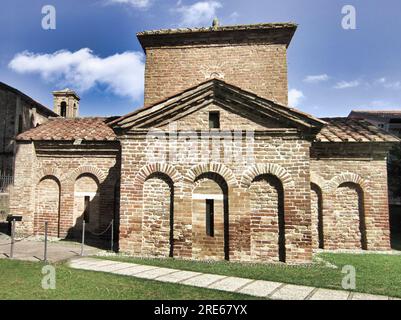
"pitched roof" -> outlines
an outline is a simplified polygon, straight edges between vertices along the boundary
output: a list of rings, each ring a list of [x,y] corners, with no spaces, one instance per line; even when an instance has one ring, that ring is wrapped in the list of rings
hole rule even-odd
[[[17,136],[17,140],[24,141],[34,140],[37,141],[43,140],[66,141],[72,141],[80,139],[88,141],[111,141],[116,140],[116,136],[113,130],[105,123],[108,119],[98,117],[96,118],[76,118],[72,119],[58,118],[52,118],[47,122],[35,128],[33,128]]]
[[[350,118],[359,119],[370,119],[374,120],[374,119],[378,120],[380,119],[386,121],[387,121],[393,118],[397,118],[400,119],[401,117],[401,110],[352,110],[348,117]]]
[[[328,124],[323,127],[321,131],[317,134],[316,139],[317,142],[388,142],[401,142],[397,137],[375,126],[364,120],[345,118],[337,117],[339,118],[322,118]]]
[[[59,115],[48,108],[22,92],[17,89],[12,87],[7,84],[0,82],[0,89],[11,92],[19,96],[34,108],[35,108],[39,111],[47,116],[51,116],[56,117]]]
[[[325,122],[310,115],[289,107],[283,106],[227,83],[219,79],[212,79],[198,85],[150,106],[142,108],[124,116],[110,123],[114,128],[126,129],[135,128],[147,128],[163,120],[170,119],[178,116],[182,117],[194,107],[200,108],[212,103],[216,103],[228,109],[236,109],[240,108],[244,113],[256,114],[262,117],[272,119],[291,124],[296,127],[306,129],[315,129],[323,126]]]

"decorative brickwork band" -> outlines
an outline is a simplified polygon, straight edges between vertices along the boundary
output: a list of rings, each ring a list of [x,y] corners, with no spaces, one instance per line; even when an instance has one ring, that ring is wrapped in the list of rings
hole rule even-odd
[[[52,177],[60,183],[60,182],[62,179],[62,173],[58,168],[50,167],[39,169],[35,176],[35,181],[34,185],[36,185],[42,180],[46,177]]]
[[[98,183],[102,183],[106,179],[106,175],[99,168],[91,166],[81,166],[73,171],[72,173],[68,174],[65,178],[65,180],[69,180],[69,181],[74,183],[75,181],[80,175],[85,174],[91,174],[97,178],[98,179]]]
[[[253,166],[246,170],[241,179],[241,186],[244,188],[249,188],[254,178],[261,175],[268,174],[275,176],[282,182],[284,188],[295,187],[295,183],[290,175],[284,168],[279,165],[275,164],[259,164]]]
[[[187,174],[185,178],[185,182],[190,184],[194,183],[197,177],[205,173],[211,172],[219,174],[225,180],[229,187],[237,187],[238,183],[232,171],[222,163],[208,163],[206,164],[202,164],[195,166],[188,170]]]
[[[319,187],[320,190],[326,190],[327,186],[327,181],[324,179],[319,175],[313,172],[311,172],[310,175],[310,180],[312,184],[314,184]]]
[[[354,173],[348,172],[347,172],[334,177],[327,183],[326,188],[329,192],[334,192],[337,188],[339,186],[344,183],[353,183],[359,186],[366,192],[367,190],[367,185],[364,179],[360,176]]]
[[[142,185],[151,174],[159,172],[164,174],[168,176],[173,182],[175,184],[176,184],[180,183],[183,179],[181,175],[173,166],[166,163],[150,163],[150,164],[143,166],[136,175],[134,180],[134,184],[137,185]]]

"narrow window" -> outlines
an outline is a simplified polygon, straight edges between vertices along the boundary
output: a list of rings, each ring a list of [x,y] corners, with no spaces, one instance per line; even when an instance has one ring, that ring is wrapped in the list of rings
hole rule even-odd
[[[23,119],[22,115],[19,115],[18,124],[18,134],[21,134],[23,131]]]
[[[84,199],[84,221],[87,223],[91,222],[90,221],[90,198],[89,196],[85,196]]]
[[[206,232],[207,236],[214,237],[214,200],[208,199],[206,201]]]
[[[220,127],[220,113],[218,112],[209,112],[209,128],[212,129],[219,129]]]
[[[62,103],[61,101],[60,110],[60,116],[62,117],[66,117],[67,107],[66,103],[64,100]]]

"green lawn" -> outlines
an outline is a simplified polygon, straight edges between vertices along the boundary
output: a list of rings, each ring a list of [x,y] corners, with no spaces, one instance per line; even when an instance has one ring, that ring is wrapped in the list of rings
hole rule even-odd
[[[44,290],[41,285],[42,277],[41,269],[43,264],[39,263],[0,259],[0,300],[9,299],[113,299],[139,299],[143,300],[156,299],[164,300],[169,299],[219,299],[236,300],[253,299],[252,297],[244,295],[227,293],[218,291],[146,280],[97,272],[83,271],[71,269],[62,264],[56,266],[56,290]]]
[[[337,266],[339,269],[333,269],[320,264],[316,264],[305,266],[291,266],[268,264],[251,264],[227,262],[199,262],[170,259],[148,259],[125,257],[121,256],[115,257],[107,257],[107,259],[174,268],[185,270],[197,271],[232,276],[273,281],[335,289],[342,289],[341,284],[344,275],[341,271],[343,266],[348,265],[354,266],[356,270],[356,291],[388,296],[401,297],[401,256],[391,255],[367,254],[363,255],[351,254],[336,254],[326,253],[317,255],[321,258]]]

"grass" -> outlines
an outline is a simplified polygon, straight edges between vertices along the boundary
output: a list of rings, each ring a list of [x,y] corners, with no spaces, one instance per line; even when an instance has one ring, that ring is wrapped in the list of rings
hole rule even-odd
[[[291,266],[272,264],[251,264],[227,262],[200,262],[171,259],[149,259],[119,256],[115,257],[107,257],[107,259],[123,261],[156,266],[165,267],[223,275],[265,280],[335,289],[342,289],[341,283],[344,276],[341,271],[343,266],[348,265],[354,266],[356,270],[356,291],[360,292],[397,297],[401,297],[401,256],[397,255],[369,254],[342,254],[324,253],[317,256],[337,266],[337,269],[329,268],[322,264],[314,264],[305,266]]]
[[[11,260],[0,259],[0,300],[11,299],[49,299],[78,300],[82,299],[105,300],[116,300],[137,299],[144,300],[189,299],[193,300],[204,299],[220,300],[218,299],[237,300],[253,299],[253,297],[237,294],[232,294],[218,291],[165,283],[97,272],[85,271],[71,269],[63,264],[56,265],[56,290],[46,290],[42,289],[41,282],[43,277],[41,270],[44,264],[37,262],[26,262]]]

